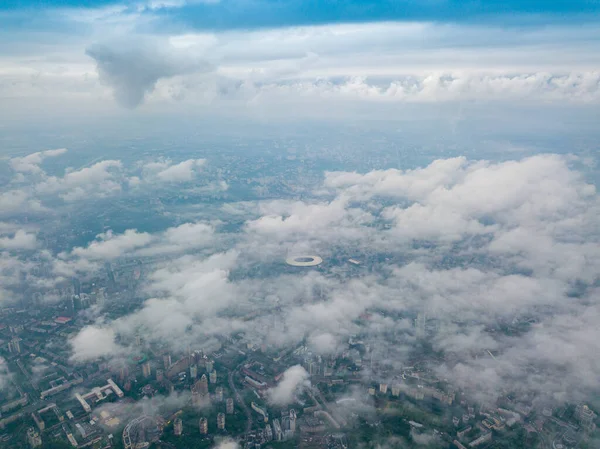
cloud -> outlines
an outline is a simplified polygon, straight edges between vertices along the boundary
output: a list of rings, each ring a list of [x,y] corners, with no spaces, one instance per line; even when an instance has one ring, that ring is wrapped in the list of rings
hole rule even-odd
[[[31,154],[24,157],[12,158],[9,162],[12,169],[17,172],[22,173],[33,173],[33,174],[42,172],[42,170],[39,166],[43,161],[45,159],[49,157],[55,157],[66,153],[67,149],[61,148],[63,149],[48,150]]]
[[[45,209],[39,200],[31,197],[28,191],[21,189],[13,189],[15,190],[10,190],[0,193],[0,216],[12,216],[30,212],[44,212]]]
[[[133,313],[107,323],[100,321],[93,326],[127,338],[140,331],[148,340],[164,343],[176,354],[188,347],[220,349],[222,338],[237,333],[250,343],[264,343],[273,348],[307,346],[313,356],[326,356],[342,350],[350,337],[361,339],[372,349],[373,369],[365,364],[365,375],[388,382],[389,373],[413,361],[414,353],[426,339],[433,349],[446,355],[444,362],[429,361],[432,372],[485,404],[511,389],[523,396],[580,398],[600,387],[593,373],[598,370],[596,360],[587,351],[599,337],[589,329],[598,315],[597,274],[600,270],[597,192],[566,156],[542,155],[501,162],[456,158],[435,160],[425,167],[408,170],[379,170],[362,173],[328,172],[309,200],[252,202],[226,208],[242,225],[240,233],[225,233],[218,222],[190,222],[150,234],[130,230],[122,234],[107,233],[86,246],[64,254],[56,264],[67,273],[73,266],[92,274],[108,257],[170,255],[148,269],[142,295],[148,299]],[[291,402],[297,385],[306,385],[306,372],[295,366],[269,394],[273,403]],[[297,249],[316,250],[326,260],[319,269],[291,270],[282,265],[287,253]],[[141,172],[157,173],[174,164],[163,160],[151,163]],[[343,263],[350,256],[362,261],[358,266]],[[281,264],[281,270],[262,269],[275,264]],[[415,326],[418,317],[423,317],[424,327]],[[520,330],[511,334],[504,331],[512,326]],[[412,213],[417,208],[424,216]]]
[[[279,383],[274,387],[268,390],[267,393],[270,403],[279,406],[284,406],[293,402],[295,396],[301,392],[306,388],[310,386],[309,375],[307,371],[300,365],[296,365],[287,369],[284,373]]]
[[[38,244],[35,233],[28,233],[22,230],[17,230],[12,237],[0,237],[0,249],[17,250],[31,250],[36,248]]]
[[[104,160],[87,167],[76,170],[67,171],[63,177],[49,176],[34,186],[34,190],[38,195],[43,196],[54,194],[58,194],[64,201],[74,201],[92,197],[103,197],[120,192],[122,180],[120,174],[122,167],[122,163],[117,160]]]
[[[108,260],[117,258],[128,252],[140,247],[147,245],[153,238],[150,234],[142,232],[138,232],[134,229],[130,229],[119,235],[115,235],[110,230],[96,236],[96,240],[90,243],[85,248],[79,247],[73,249],[71,254],[82,258],[94,260],[102,259],[103,260]]]
[[[121,353],[122,349],[116,342],[116,334],[110,327],[88,326],[82,329],[78,334],[69,340],[72,350],[71,360],[75,362],[80,362],[93,361],[103,357],[115,357]]]
[[[97,43],[90,46],[86,49],[86,54],[95,60],[100,80],[110,86],[113,90],[116,101],[121,105],[128,108],[135,108],[143,102],[145,95],[152,92],[158,80],[193,72],[208,72],[212,67],[205,61],[196,56],[177,49],[168,44],[164,44],[152,39],[131,41],[127,40],[123,42],[104,44]]]
[[[231,320],[217,317],[219,313],[231,306],[240,296],[235,285],[228,279],[229,271],[235,264],[238,255],[233,251],[225,253],[217,253],[205,258],[189,255],[180,257],[149,274],[144,291],[148,297],[139,310],[109,323],[90,327],[110,327],[112,332],[131,337],[139,332],[149,341],[162,342],[172,346],[174,352],[179,352],[184,344],[197,345],[201,340],[207,349],[212,343],[210,337],[220,333],[233,331],[237,326]]]
[[[193,169],[197,167],[201,167],[206,162],[202,158],[197,160],[189,160],[176,164],[165,169],[161,171],[156,174],[157,178],[163,181],[169,182],[188,181],[193,178]]]
[[[224,439],[216,445],[213,449],[239,449],[240,445],[235,441],[230,439]]]
[[[171,160],[165,159],[147,163],[142,166],[142,177],[130,178],[130,183],[135,186],[140,185],[142,181],[153,183],[160,182],[174,183],[191,181],[197,173],[206,163],[206,159],[190,159],[174,164]]]
[[[309,344],[311,348],[316,352],[320,354],[333,354],[337,351],[339,344],[335,336],[329,333],[315,333],[309,337]]]
[[[27,56],[8,54],[0,80],[0,97],[25,114],[25,105],[40,100],[61,106],[61,113],[110,111],[109,99],[111,90],[119,103],[132,108],[147,100],[147,110],[188,114],[198,106],[210,107],[211,116],[237,114],[255,117],[259,114],[278,118],[304,116],[314,117],[327,104],[325,117],[353,117],[407,113],[408,105],[450,103],[468,107],[465,102],[494,102],[494,110],[503,105],[572,106],[578,108],[597,107],[600,100],[597,41],[600,37],[594,24],[531,24],[525,27],[428,22],[342,23],[269,29],[217,31],[183,29],[168,22],[169,38],[150,31],[169,16],[161,8],[116,6],[72,11],[66,19],[80,26],[82,21],[91,29],[90,36],[107,36],[107,43],[92,43],[83,38],[78,46],[61,35],[53,55],[40,54],[41,45],[29,35],[21,40]],[[204,60],[210,60],[219,69],[211,72]],[[83,46],[90,58],[82,59]],[[134,33],[143,29],[145,39]]]

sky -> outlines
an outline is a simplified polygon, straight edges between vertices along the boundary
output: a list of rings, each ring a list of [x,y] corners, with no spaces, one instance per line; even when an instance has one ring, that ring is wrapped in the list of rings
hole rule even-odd
[[[7,0],[0,5],[0,100],[8,106],[0,115],[6,120],[44,118],[43,108],[51,107],[55,116],[76,116],[82,112],[109,115],[135,110],[140,113],[205,114],[253,116],[257,113],[273,116],[289,115],[310,116],[327,106],[336,114],[348,114],[348,110],[367,110],[374,104],[393,109],[415,105],[492,103],[496,105],[532,105],[548,108],[576,107],[596,110],[600,97],[600,29],[597,18],[600,6],[596,1],[558,1],[464,2],[444,0],[348,2],[215,0],[202,1],[168,0],[125,2],[88,2]]]

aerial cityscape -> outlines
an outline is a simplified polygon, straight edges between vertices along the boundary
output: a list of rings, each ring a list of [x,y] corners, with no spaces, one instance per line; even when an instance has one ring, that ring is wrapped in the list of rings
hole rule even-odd
[[[6,0],[0,15],[0,448],[89,449],[260,449],[297,448],[600,449],[600,93],[600,6],[592,2],[513,2],[484,9],[479,2],[324,2],[223,0],[211,1],[60,1]]]

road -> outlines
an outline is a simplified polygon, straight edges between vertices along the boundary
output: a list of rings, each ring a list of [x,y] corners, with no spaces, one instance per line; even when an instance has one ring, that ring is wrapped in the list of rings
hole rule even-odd
[[[230,389],[234,392],[235,396],[235,400],[241,405],[247,418],[246,432],[250,432],[252,428],[253,421],[252,420],[252,415],[251,411],[245,403],[242,397],[238,391],[233,380],[233,373],[238,370],[241,365],[240,365],[233,370],[230,370],[228,374],[228,381]]]

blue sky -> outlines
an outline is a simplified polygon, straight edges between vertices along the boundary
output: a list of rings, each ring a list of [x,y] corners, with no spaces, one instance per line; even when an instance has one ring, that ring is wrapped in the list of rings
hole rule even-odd
[[[557,0],[551,1],[529,0],[361,0],[357,1],[329,0],[213,0],[204,1],[176,0],[132,1],[120,2],[101,0],[80,1],[72,0],[3,0],[0,4],[0,11],[14,13],[3,17],[2,22],[4,26],[34,24],[38,26],[50,25],[53,21],[44,13],[52,10],[69,8],[94,9],[124,6],[132,10],[139,11],[142,4],[147,13],[162,17],[163,23],[177,24],[198,29],[225,29],[252,28],[351,22],[394,21],[435,21],[469,23],[492,22],[510,24],[529,24],[552,23],[559,21],[592,21],[600,11],[600,3],[596,0]]]

